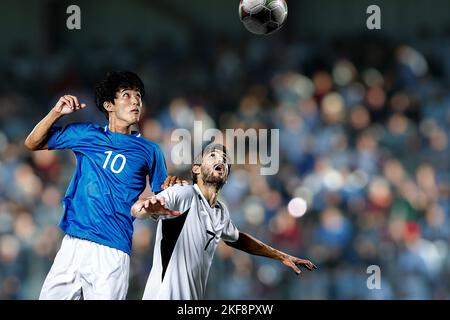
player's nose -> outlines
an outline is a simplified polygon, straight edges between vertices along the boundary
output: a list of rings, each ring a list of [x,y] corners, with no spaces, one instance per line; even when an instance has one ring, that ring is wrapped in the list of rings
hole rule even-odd
[[[139,105],[139,98],[134,95],[132,95],[131,101],[133,105]]]

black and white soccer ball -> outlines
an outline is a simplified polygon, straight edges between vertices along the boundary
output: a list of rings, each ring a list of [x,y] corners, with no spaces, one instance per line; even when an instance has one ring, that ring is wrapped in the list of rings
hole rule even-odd
[[[268,35],[280,29],[286,20],[288,12],[288,8],[285,0],[240,0],[239,11],[239,15],[240,19],[248,31],[260,35]]]

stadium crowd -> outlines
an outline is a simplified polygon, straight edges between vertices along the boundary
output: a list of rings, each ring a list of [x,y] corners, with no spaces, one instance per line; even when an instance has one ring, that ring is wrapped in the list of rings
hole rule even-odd
[[[258,165],[235,165],[222,194],[237,227],[290,254],[311,259],[319,268],[313,273],[304,272],[298,277],[282,264],[264,258],[250,256],[224,245],[219,246],[210,274],[207,291],[207,299],[450,299],[450,293],[450,90],[450,38],[419,38],[405,43],[385,37],[368,38],[360,36],[330,41],[288,40],[253,38],[243,41],[219,37],[215,40],[200,39],[184,44],[166,42],[150,47],[130,39],[114,48],[97,42],[85,51],[60,51],[36,59],[23,44],[11,50],[11,59],[2,62],[0,76],[0,299],[36,299],[62,239],[62,234],[57,226],[62,213],[62,198],[72,175],[75,159],[70,152],[41,151],[30,153],[23,146],[24,138],[62,94],[72,93],[88,104],[88,108],[66,118],[66,122],[89,121],[105,124],[105,120],[93,102],[93,82],[110,69],[129,69],[139,74],[147,85],[146,112],[141,121],[141,131],[145,137],[160,144],[165,154],[169,173],[190,178],[189,166],[176,166],[171,162],[172,132],[179,127],[192,130],[194,121],[201,120],[204,128],[280,129],[280,171],[274,176],[261,176]],[[151,265],[155,225],[154,221],[136,221],[128,298],[140,300]],[[287,204],[294,197],[304,198],[308,205],[307,213],[298,219],[288,211]],[[367,267],[378,265],[381,271],[381,289],[369,290]]]

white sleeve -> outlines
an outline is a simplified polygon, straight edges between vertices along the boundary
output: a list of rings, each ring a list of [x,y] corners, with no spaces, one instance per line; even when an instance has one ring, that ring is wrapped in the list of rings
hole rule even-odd
[[[165,202],[165,207],[172,210],[176,210],[172,208],[174,208],[176,201],[176,196],[170,186],[162,191],[155,196],[164,198]],[[151,218],[156,221],[161,220],[175,218],[175,216],[165,215],[160,215],[154,214],[156,215],[151,215]]]
[[[222,208],[223,208],[226,219],[225,225],[222,232],[221,237],[224,241],[230,242],[234,242],[238,240],[239,236],[239,231],[236,226],[235,226],[231,220],[229,212],[226,206],[221,203]]]
[[[167,188],[156,195],[163,197],[165,201],[165,207],[171,210],[175,210],[183,213],[188,210],[192,200],[192,196],[194,195],[194,191],[192,186],[173,186]],[[172,219],[177,217],[175,216],[165,215],[161,215],[156,217],[156,220]]]

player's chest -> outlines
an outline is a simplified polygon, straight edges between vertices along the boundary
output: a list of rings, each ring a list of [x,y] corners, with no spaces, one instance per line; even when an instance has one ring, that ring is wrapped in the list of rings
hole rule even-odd
[[[80,150],[84,157],[88,158],[90,163],[95,166],[97,170],[101,170],[108,175],[117,175],[127,177],[144,174],[147,170],[148,166],[148,155],[146,150],[138,146],[120,146],[108,144],[99,144],[93,143],[86,148]]]
[[[193,229],[191,230],[187,230],[191,237],[196,234],[197,241],[196,239],[197,246],[201,247],[201,251],[205,251],[205,253],[212,251],[213,252],[215,248],[218,244],[220,240],[224,226],[221,222],[217,216],[221,214],[214,209],[208,210],[208,208],[203,208],[200,204],[194,208],[190,208],[195,210],[191,213],[195,213],[189,217],[191,221],[187,221],[187,225]]]

